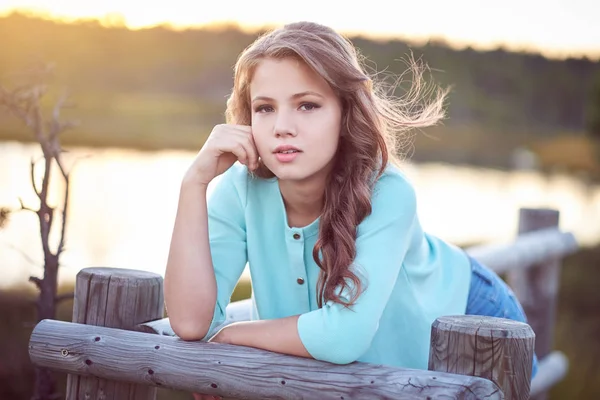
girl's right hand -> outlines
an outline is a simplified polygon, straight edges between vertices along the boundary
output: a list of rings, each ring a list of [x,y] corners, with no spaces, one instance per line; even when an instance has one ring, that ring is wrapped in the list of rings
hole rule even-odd
[[[256,148],[250,126],[227,124],[221,124],[215,126],[202,148],[187,171],[185,176],[202,185],[207,185],[217,176],[223,173],[233,165],[238,160],[252,171],[258,167],[258,152]]]

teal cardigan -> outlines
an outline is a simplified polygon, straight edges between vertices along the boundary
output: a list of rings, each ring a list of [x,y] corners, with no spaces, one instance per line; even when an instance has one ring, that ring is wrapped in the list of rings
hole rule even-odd
[[[357,228],[356,256],[352,269],[361,279],[364,289],[351,309],[328,301],[318,309],[316,289],[319,271],[312,254],[319,230],[319,218],[306,227],[289,227],[277,179],[261,179],[250,175],[245,166],[236,163],[215,182],[208,200],[209,231],[210,245],[218,292],[215,310],[209,333],[224,321],[226,307],[245,266],[249,265],[253,291],[253,319],[272,319],[300,315],[297,326],[300,338],[307,351],[316,359],[341,364],[359,361],[427,370],[431,325],[437,316],[465,314],[471,274],[469,259],[461,249],[424,232],[418,219],[415,191],[409,182],[396,167],[389,165],[375,185],[372,197],[372,212]]]

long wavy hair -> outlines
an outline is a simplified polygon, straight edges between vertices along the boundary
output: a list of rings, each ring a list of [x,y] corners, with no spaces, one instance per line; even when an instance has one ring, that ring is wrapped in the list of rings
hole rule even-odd
[[[279,59],[291,57],[301,60],[327,81],[339,98],[343,107],[340,142],[324,194],[324,204],[320,219],[318,239],[313,250],[313,257],[320,270],[317,288],[319,308],[329,301],[351,307],[361,292],[361,281],[351,268],[356,255],[357,226],[371,213],[371,197],[373,186],[390,161],[399,161],[410,147],[411,129],[434,125],[444,117],[443,107],[446,91],[438,89],[432,92],[423,80],[424,64],[415,62],[411,56],[407,71],[413,74],[411,85],[401,98],[392,95],[400,81],[396,80],[392,86],[387,79],[375,80],[376,74],[370,75],[366,72],[364,60],[349,40],[328,27],[313,22],[299,22],[289,24],[262,35],[241,53],[235,65],[233,91],[227,102],[226,119],[228,123],[251,125],[250,84],[253,72],[263,58]],[[271,178],[275,175],[262,162],[254,174],[261,178]]]

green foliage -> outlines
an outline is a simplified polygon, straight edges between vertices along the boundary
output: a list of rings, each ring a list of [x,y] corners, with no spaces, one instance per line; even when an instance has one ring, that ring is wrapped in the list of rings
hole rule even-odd
[[[13,14],[0,19],[0,78],[10,83],[12,73],[36,60],[56,62],[54,81],[49,84],[58,91],[45,96],[47,112],[63,87],[68,88],[76,108],[63,110],[63,118],[81,121],[81,128],[66,132],[60,139],[64,146],[105,146],[157,150],[168,148],[196,150],[201,147],[213,125],[224,122],[225,101],[231,90],[233,66],[240,51],[255,39],[257,34],[244,33],[233,27],[173,31],[163,27],[133,31],[117,26],[105,28],[96,21],[69,25]],[[600,75],[600,63],[585,59],[550,60],[536,54],[506,52],[501,49],[481,53],[472,49],[455,50],[442,43],[432,42],[419,47],[400,41],[377,41],[353,36],[353,41],[363,55],[368,57],[367,68],[371,71],[399,74],[405,71],[405,61],[411,53],[432,67],[428,77],[443,86],[452,88],[448,103],[448,117],[443,126],[425,129],[425,135],[416,135],[415,152],[409,156],[416,162],[434,161],[511,168],[511,156],[515,148],[534,148],[537,144],[567,133],[574,137],[585,130],[585,110],[590,108],[590,89],[594,75]],[[14,119],[0,115],[0,140],[32,141],[32,135]],[[402,94],[407,86],[406,82],[399,84],[396,94]],[[600,170],[598,164],[587,172],[593,176]],[[566,159],[578,160],[578,154],[565,154]]]
[[[84,114],[100,107],[124,114],[123,103],[113,103],[113,97],[135,93],[134,98],[149,95],[188,102],[181,112],[174,112],[167,104],[162,112],[173,118],[195,118],[184,110],[195,105],[194,101],[214,105],[203,115],[198,117],[208,124],[221,120],[226,97],[232,87],[232,68],[240,51],[256,38],[256,34],[249,34],[232,28],[173,31],[162,27],[133,31],[121,27],[105,28],[95,21],[69,25],[12,14],[0,20],[0,76],[18,69],[34,57],[56,61],[58,68],[57,83],[71,88],[74,98],[85,98],[83,109]],[[535,127],[549,134],[558,131],[581,131],[584,127],[584,112],[593,76],[600,73],[600,63],[585,59],[549,60],[537,54],[507,52],[501,49],[479,52],[471,49],[455,50],[443,44],[433,42],[419,48],[402,41],[376,41],[354,36],[353,41],[370,61],[368,67],[401,74],[405,68],[403,61],[411,51],[433,68],[431,77],[441,84],[454,87],[449,100],[449,118],[447,124],[480,124],[495,128]],[[139,109],[146,118],[152,114],[151,108]],[[130,107],[136,105],[136,99],[131,99]]]

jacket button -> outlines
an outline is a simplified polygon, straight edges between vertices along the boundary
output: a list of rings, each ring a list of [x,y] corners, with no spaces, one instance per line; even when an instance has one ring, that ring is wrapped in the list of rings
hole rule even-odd
[[[304,284],[304,282],[305,282],[303,278],[301,278],[301,277],[297,279],[297,283],[300,285]]]
[[[301,234],[295,233],[294,232],[293,238],[297,240],[300,239],[301,236],[299,235]]]

